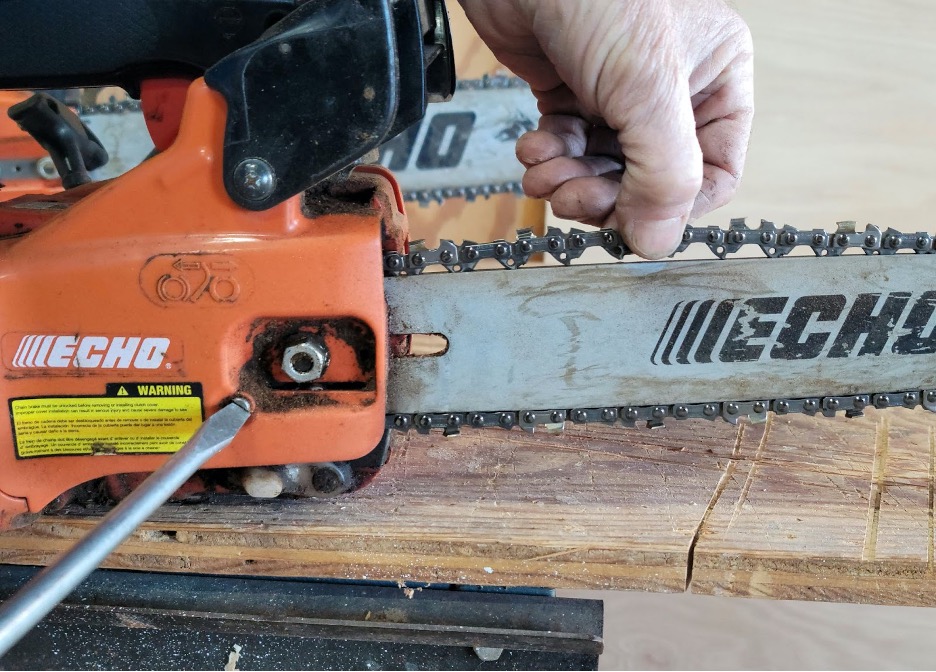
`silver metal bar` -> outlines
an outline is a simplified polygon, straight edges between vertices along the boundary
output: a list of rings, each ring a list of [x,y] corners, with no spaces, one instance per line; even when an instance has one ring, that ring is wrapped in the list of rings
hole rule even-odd
[[[388,414],[492,412],[563,408],[594,408],[847,395],[936,388],[936,255],[903,254],[796,258],[588,265],[432,274],[384,279],[391,333],[441,334],[448,339],[448,349],[439,356],[393,358],[388,383]],[[819,344],[808,352],[807,342]]]
[[[250,416],[250,406],[245,400],[235,399],[207,420],[186,444],[114,509],[88,534],[55,562],[40,573],[0,607],[0,658],[4,655],[87,577],[101,562],[180,487],[197,469],[231,442]]]

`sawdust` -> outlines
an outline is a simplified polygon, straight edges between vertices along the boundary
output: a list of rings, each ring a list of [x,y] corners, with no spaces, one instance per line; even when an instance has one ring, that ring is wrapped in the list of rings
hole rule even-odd
[[[349,177],[337,176],[325,181],[306,191],[303,197],[302,207],[304,216],[311,218],[327,215],[352,214],[365,214],[375,212],[372,203],[379,186],[378,178],[372,175],[352,173]]]

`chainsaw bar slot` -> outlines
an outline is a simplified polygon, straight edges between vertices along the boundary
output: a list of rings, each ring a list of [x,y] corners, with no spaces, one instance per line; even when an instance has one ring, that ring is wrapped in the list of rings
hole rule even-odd
[[[410,334],[406,335],[409,340],[409,351],[403,357],[440,357],[446,354],[449,349],[449,340],[443,334],[435,333],[428,333],[424,334]]]

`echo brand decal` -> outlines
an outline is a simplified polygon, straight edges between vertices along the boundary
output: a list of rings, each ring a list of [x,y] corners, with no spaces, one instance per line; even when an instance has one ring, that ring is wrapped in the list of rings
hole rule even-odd
[[[41,372],[76,373],[97,370],[107,371],[124,370],[131,371],[164,369],[172,369],[181,360],[171,339],[164,337],[77,335],[23,334],[7,334],[3,340],[3,350],[5,363],[8,368],[24,373],[30,371]]]
[[[652,363],[659,365],[696,364],[859,357],[887,354],[908,355],[936,353],[936,290],[917,295],[909,292],[874,293],[861,294],[850,299],[840,294],[798,297],[770,297],[717,301],[712,300],[681,302],[675,305],[651,356]]]

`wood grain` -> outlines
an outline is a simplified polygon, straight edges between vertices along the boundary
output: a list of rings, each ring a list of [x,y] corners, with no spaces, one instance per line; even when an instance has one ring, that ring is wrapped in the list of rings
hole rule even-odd
[[[166,506],[106,562],[109,567],[162,570],[607,589],[632,589],[896,604],[936,604],[933,559],[934,423],[928,413],[896,410],[851,420],[787,416],[759,425],[686,421],[658,431],[597,426],[571,427],[562,435],[469,431],[458,437],[408,435],[397,440],[391,462],[370,487],[338,500],[262,501],[227,497],[203,504]],[[41,517],[27,528],[0,535],[0,562],[45,563],[94,524],[97,510],[78,515]]]
[[[562,436],[516,432],[468,432],[458,437],[410,435],[398,441],[389,464],[372,485],[346,498],[328,501],[216,501],[205,505],[164,507],[144,529],[107,561],[109,566],[128,568],[493,584],[685,590],[686,558],[699,516],[721,475],[737,431],[728,425],[700,424],[662,433],[593,428],[575,429]],[[27,529],[0,535],[0,560],[7,562],[44,562],[95,522],[87,517],[42,517]]]
[[[746,442],[735,460],[734,474],[702,527],[694,553],[691,588],[694,592],[799,599],[928,605],[936,603],[933,558],[933,423],[922,413],[899,411],[871,414],[855,421],[829,422],[773,417],[757,443]]]

